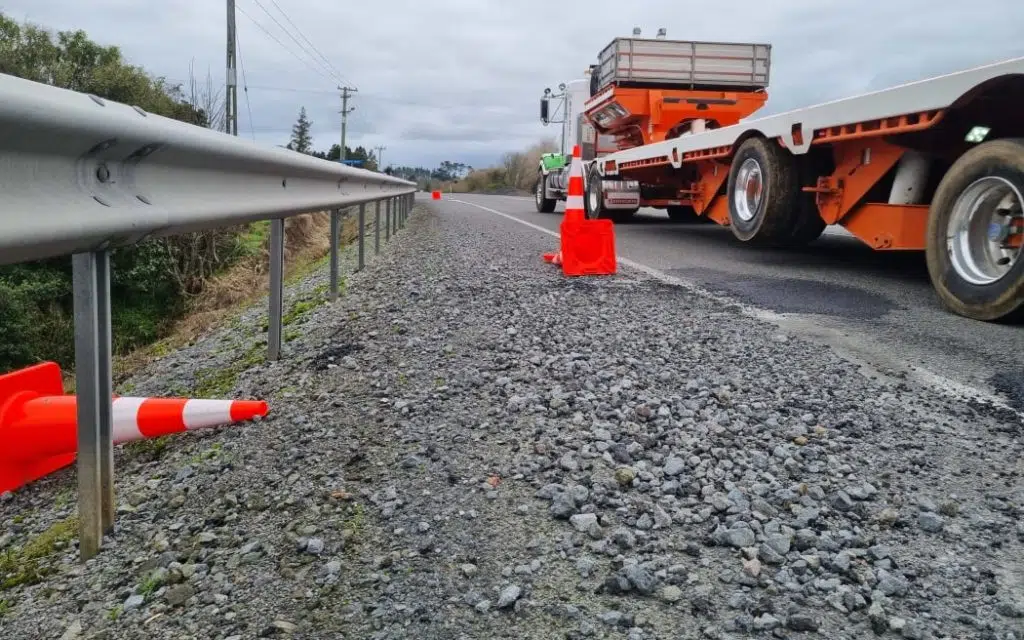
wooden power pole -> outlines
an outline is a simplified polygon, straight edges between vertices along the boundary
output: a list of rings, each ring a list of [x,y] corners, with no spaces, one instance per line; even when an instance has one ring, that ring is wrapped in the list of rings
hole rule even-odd
[[[348,101],[350,94],[358,91],[354,88],[346,86],[338,88],[342,92],[341,129],[341,146],[340,157],[341,161],[347,160],[346,147],[346,140],[347,118],[348,114],[355,110],[356,107],[348,108]]]
[[[238,136],[238,128],[237,71],[237,48],[235,0],[227,0],[227,39],[226,72],[225,126],[225,131],[233,135]]]

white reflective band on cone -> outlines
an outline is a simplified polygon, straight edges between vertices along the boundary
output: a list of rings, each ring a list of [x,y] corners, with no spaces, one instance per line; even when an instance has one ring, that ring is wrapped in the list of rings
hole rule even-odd
[[[114,399],[112,404],[113,414],[112,436],[114,443],[128,442],[143,439],[143,435],[139,429],[137,419],[139,406],[147,399],[143,397],[119,397]]]
[[[183,415],[183,421],[186,429],[191,429],[222,425],[231,422],[231,401],[204,399],[189,399],[184,406]]]

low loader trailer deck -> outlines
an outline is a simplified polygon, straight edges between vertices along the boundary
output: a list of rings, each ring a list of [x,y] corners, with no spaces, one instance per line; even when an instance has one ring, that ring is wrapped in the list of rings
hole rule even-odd
[[[728,227],[739,242],[783,248],[801,246],[817,239],[828,225],[841,225],[874,250],[924,251],[933,287],[945,308],[981,322],[1024,320],[1024,57],[758,119],[739,120],[766,101],[770,46],[619,38],[590,70],[589,95],[566,120],[577,120],[576,134],[584,149],[587,216],[625,222],[641,207],[664,208],[673,220],[694,223],[709,221]],[[543,158],[538,173],[537,210],[551,210],[559,195],[561,153]]]

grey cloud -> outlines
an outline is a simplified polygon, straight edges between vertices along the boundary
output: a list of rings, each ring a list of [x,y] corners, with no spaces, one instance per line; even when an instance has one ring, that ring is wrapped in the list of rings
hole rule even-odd
[[[516,138],[509,136],[509,132],[499,128],[491,127],[481,127],[473,125],[467,126],[454,126],[446,124],[434,125],[424,123],[411,126],[400,132],[400,137],[405,140],[436,141],[461,141],[482,143],[499,142],[507,142]],[[520,141],[529,136],[519,136]]]
[[[920,0],[851,3],[845,0],[735,0],[727,6],[705,8],[676,0],[557,2],[546,0],[397,0],[349,3],[332,0],[276,0],[279,5],[341,73],[343,81],[358,87],[347,135],[351,145],[386,145],[385,162],[431,164],[449,158],[478,166],[496,161],[502,153],[557,134],[537,121],[537,100],[543,88],[578,77],[613,37],[629,34],[635,24],[650,34],[663,25],[672,38],[769,42],[773,45],[772,85],[765,115],[1024,54],[1019,28],[1024,22],[1024,4],[1017,0],[973,0],[969,3]],[[7,0],[3,10],[16,18],[26,18],[58,29],[81,28],[101,42],[119,45],[130,60],[170,79],[185,80],[191,58],[203,72],[209,67],[218,83],[224,76],[224,5],[215,0],[165,0],[159,3],[136,0]],[[285,144],[300,107],[306,106],[317,146],[324,149],[340,138],[338,81],[299,62],[240,14],[237,25],[253,120],[241,99],[240,135],[252,135],[263,144]],[[296,53],[300,48],[259,9],[256,0],[237,0],[239,6]],[[258,1],[273,12],[271,0]],[[260,87],[304,90],[279,91]]]

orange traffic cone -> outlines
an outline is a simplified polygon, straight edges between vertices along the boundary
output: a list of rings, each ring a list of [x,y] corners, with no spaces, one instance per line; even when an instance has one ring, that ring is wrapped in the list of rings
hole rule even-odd
[[[42,477],[73,462],[77,451],[77,401],[74,395],[64,395],[60,369],[56,363],[48,362],[0,376],[0,493],[12,490]],[[174,398],[115,397],[112,404],[113,442],[117,444],[247,420],[266,415],[268,410],[267,402]]]
[[[573,148],[573,154],[567,186],[566,208],[560,227],[560,251],[556,254],[544,253],[544,261],[562,266],[563,274],[572,276],[585,275],[603,275],[614,274],[617,268],[614,243],[614,228],[611,220],[586,220],[584,208],[584,191],[583,168],[579,144]]]
[[[583,169],[579,145],[574,145],[567,187],[567,194],[565,210],[563,215],[562,226],[568,221],[575,222],[585,220],[584,199]],[[547,253],[543,254],[544,261],[552,264],[563,265],[564,242],[560,242],[562,248],[556,253]]]
[[[567,187],[567,195],[563,223],[567,221],[572,222],[585,220],[584,201],[584,181],[580,145],[574,145]]]

